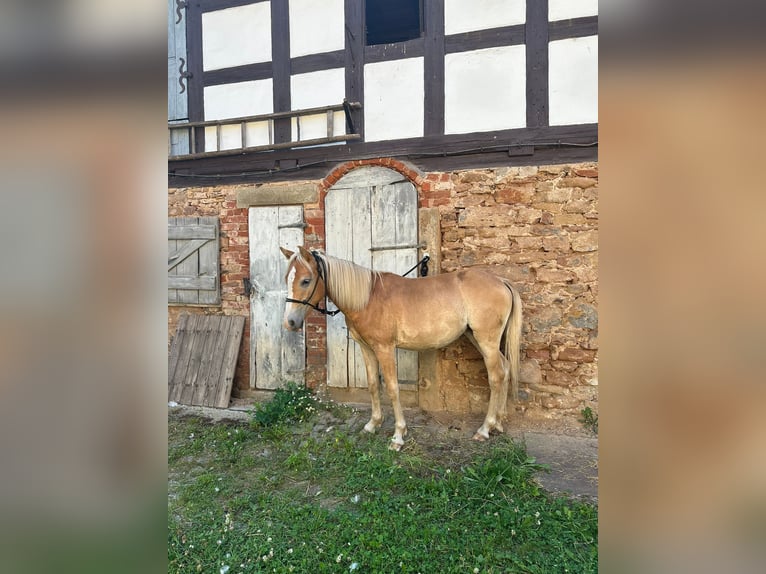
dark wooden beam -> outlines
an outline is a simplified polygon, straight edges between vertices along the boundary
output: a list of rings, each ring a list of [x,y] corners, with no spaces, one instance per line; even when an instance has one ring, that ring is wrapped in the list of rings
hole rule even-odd
[[[202,49],[202,25],[200,8],[198,3],[193,3],[188,6],[186,17],[187,47],[187,69],[191,75],[187,82],[187,89],[189,93],[188,105],[189,121],[204,121],[204,83]],[[193,149],[200,150],[205,150],[205,137],[204,128],[194,129]]]
[[[445,47],[444,24],[444,5],[443,0],[424,0],[424,23],[425,27],[424,52],[424,136],[440,135],[444,133],[445,85],[445,69],[444,65]]]
[[[445,49],[446,53],[451,53],[489,48],[523,44],[525,43],[525,25],[510,26],[488,29],[466,32],[447,36],[445,40]]]
[[[338,50],[336,51],[308,55],[294,58],[291,59],[291,74],[299,74],[344,67],[345,63],[345,50]]]
[[[344,51],[345,73],[345,98],[351,102],[364,102],[364,18],[363,7],[364,3],[358,0],[345,0],[344,6],[345,24],[345,44]],[[356,132],[364,138],[364,115],[363,110],[358,110],[351,113]]]
[[[290,49],[289,9],[287,0],[271,0],[271,31],[272,53],[273,103],[273,112],[289,111],[291,107],[290,80],[291,70]],[[291,121],[287,119],[274,121],[274,143],[282,143],[291,141]]]
[[[372,63],[419,57],[424,56],[424,38],[422,37],[398,43],[373,45],[364,47],[364,53],[365,63]]]
[[[226,68],[218,70],[205,71],[203,74],[203,86],[210,86],[238,82],[267,79],[272,77],[272,66],[271,62],[258,63]]]
[[[220,183],[233,183],[268,179],[274,181],[293,179],[323,177],[330,171],[328,166],[345,161],[381,157],[397,157],[419,162],[425,165],[452,165],[454,170],[490,161],[479,157],[488,153],[495,165],[533,165],[566,161],[575,156],[583,161],[597,159],[598,124],[530,128],[425,137],[391,141],[360,143],[300,149],[280,150],[278,161],[272,152],[243,154],[232,156],[169,161],[169,185],[173,187],[206,185],[213,181]],[[285,162],[299,169],[283,171]],[[541,156],[541,150],[548,150]]]
[[[549,35],[551,41],[579,37],[598,35],[598,16],[592,16],[551,22],[549,25]]]
[[[548,0],[536,0],[526,2],[526,92],[527,126],[531,128],[548,126],[549,121],[548,101],[549,97],[548,74],[549,69],[548,62]]]

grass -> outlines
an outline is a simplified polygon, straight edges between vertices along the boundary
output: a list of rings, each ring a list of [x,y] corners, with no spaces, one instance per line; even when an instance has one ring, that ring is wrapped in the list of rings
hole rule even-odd
[[[581,412],[581,417],[580,422],[582,422],[584,427],[592,432],[597,435],[598,433],[598,415],[594,413],[590,407],[585,407]]]
[[[520,446],[501,436],[455,457],[417,446],[396,454],[388,450],[388,436],[353,432],[340,424],[317,433],[310,419],[291,428],[283,424],[211,424],[196,418],[169,418],[169,460],[168,545],[169,573],[205,572],[232,574],[241,572],[356,573],[444,573],[459,572],[580,573],[597,572],[597,509],[592,505],[549,496],[530,479],[537,466]]]

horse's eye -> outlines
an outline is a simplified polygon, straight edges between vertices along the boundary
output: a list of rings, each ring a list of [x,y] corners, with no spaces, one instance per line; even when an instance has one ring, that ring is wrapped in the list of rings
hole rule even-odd
[[[307,286],[311,283],[311,279],[310,278],[306,278],[301,281],[301,285],[305,287],[306,286]]]

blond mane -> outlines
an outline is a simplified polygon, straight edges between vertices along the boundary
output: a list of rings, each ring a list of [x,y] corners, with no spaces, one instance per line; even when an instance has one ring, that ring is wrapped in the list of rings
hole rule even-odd
[[[374,280],[378,273],[349,261],[336,258],[319,251],[320,258],[325,262],[327,270],[327,295],[339,308],[350,311],[359,311],[367,306],[374,283]]]

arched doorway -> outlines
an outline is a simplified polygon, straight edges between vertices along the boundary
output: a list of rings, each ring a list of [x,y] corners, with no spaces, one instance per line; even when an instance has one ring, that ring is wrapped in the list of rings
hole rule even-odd
[[[330,188],[325,199],[326,250],[329,255],[349,260],[374,270],[404,273],[418,261],[418,195],[414,184],[399,172],[380,166],[363,166],[349,172]],[[366,374],[363,358],[357,344],[349,338],[343,314],[327,319],[328,386],[339,388],[367,387]],[[418,353],[399,349],[397,353],[398,377],[403,389],[417,390],[418,374]]]

